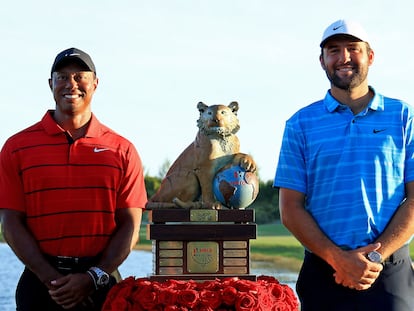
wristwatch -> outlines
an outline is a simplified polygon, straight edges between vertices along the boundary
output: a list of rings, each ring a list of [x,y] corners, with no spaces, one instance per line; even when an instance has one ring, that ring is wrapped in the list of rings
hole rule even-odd
[[[110,279],[109,274],[97,267],[91,267],[87,272],[92,278],[94,282],[96,290],[97,289],[102,288],[108,284]]]
[[[367,257],[371,262],[380,263],[382,262],[382,257],[380,253],[376,251],[372,251],[367,254]]]

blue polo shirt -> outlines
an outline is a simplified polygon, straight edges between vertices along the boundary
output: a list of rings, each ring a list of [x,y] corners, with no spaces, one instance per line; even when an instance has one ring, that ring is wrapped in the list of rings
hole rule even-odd
[[[287,121],[274,182],[275,187],[287,188],[304,193],[306,197],[305,208],[314,218],[322,230],[333,242],[342,247],[354,249],[371,243],[382,233],[405,196],[404,184],[414,180],[414,137],[413,122],[414,112],[412,107],[402,101],[385,97],[377,93],[371,88],[375,95],[366,109],[355,116],[348,107],[335,100],[328,91],[324,99],[301,109]]]

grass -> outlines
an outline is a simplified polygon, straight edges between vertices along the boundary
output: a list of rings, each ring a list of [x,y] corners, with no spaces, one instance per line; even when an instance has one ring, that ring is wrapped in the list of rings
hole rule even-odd
[[[257,225],[257,238],[250,241],[251,255],[251,259],[254,261],[262,261],[271,262],[280,268],[282,268],[293,271],[299,271],[302,261],[304,250],[302,246],[290,233],[285,227],[280,224]]]

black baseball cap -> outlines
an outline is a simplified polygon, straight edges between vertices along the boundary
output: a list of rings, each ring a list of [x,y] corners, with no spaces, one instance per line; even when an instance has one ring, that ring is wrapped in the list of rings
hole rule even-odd
[[[58,71],[62,67],[68,64],[75,62],[84,67],[85,71],[91,71],[96,73],[95,66],[90,56],[85,52],[79,49],[72,47],[61,52],[57,55],[55,59],[51,69],[51,73]]]

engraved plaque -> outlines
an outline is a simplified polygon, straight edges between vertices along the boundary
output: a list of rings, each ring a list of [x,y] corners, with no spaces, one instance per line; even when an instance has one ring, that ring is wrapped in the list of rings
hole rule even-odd
[[[219,268],[219,244],[216,242],[188,242],[187,247],[187,268],[188,272],[193,273],[214,273],[218,272]]]
[[[223,244],[223,248],[230,248],[243,249],[247,248],[247,242],[245,241],[224,241]]]
[[[190,221],[195,222],[217,222],[218,220],[218,211],[216,210],[202,209],[193,209],[195,210],[190,210]]]
[[[181,258],[163,258],[159,260],[159,265],[162,266],[183,266],[183,259]]]
[[[183,242],[181,241],[160,241],[159,244],[159,248],[162,249],[182,249],[183,247]]]
[[[226,266],[247,266],[247,259],[243,258],[226,258],[223,260],[223,264]]]
[[[181,250],[160,250],[159,252],[159,256],[162,257],[182,257],[183,255],[183,251]]]
[[[181,267],[160,267],[159,270],[159,274],[168,275],[179,275],[183,274],[183,268]]]
[[[223,252],[223,256],[226,257],[246,257],[247,255],[247,251],[245,250],[237,250],[234,249],[230,250],[224,250]]]
[[[250,275],[250,247],[249,240],[256,237],[256,225],[250,222],[254,222],[254,211],[230,210],[196,209],[183,209],[171,208],[163,210],[152,209],[152,223],[148,228],[149,237],[152,241],[153,260],[152,264],[154,274],[150,277],[155,280],[167,280],[173,278],[179,280],[210,280],[232,276],[255,280],[255,276]]]
[[[224,267],[223,271],[224,271],[225,274],[247,274],[247,268],[245,267]]]

